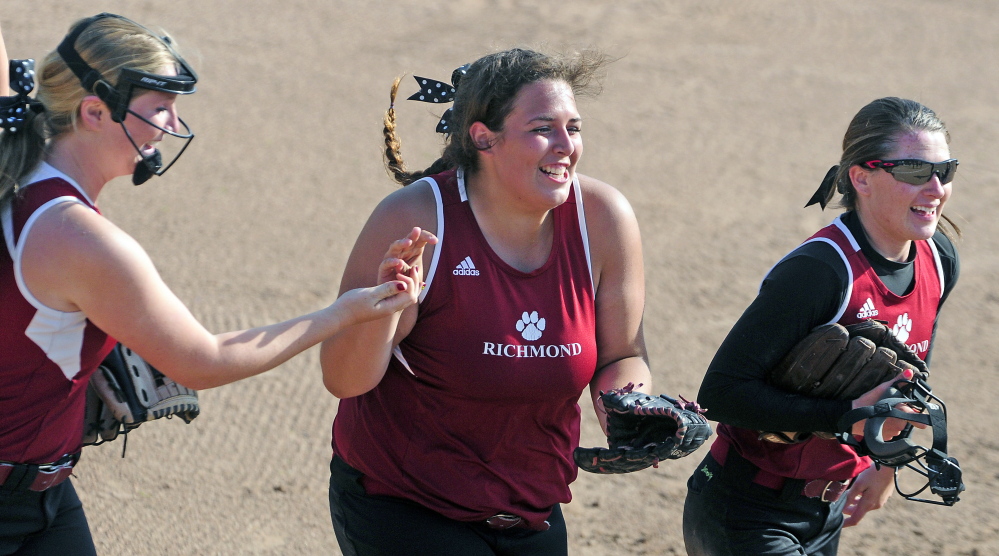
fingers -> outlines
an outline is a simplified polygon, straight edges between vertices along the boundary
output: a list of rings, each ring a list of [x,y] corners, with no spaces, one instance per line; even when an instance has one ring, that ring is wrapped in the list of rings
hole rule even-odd
[[[847,500],[843,510],[844,518],[843,527],[849,527],[857,525],[871,508],[866,507],[865,500],[866,490],[858,482],[845,493]]]

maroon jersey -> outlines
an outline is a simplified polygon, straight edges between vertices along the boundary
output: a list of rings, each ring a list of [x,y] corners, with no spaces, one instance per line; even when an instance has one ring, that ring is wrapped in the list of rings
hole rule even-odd
[[[553,210],[554,242],[547,262],[532,272],[522,272],[505,263],[488,245],[469,206],[461,173],[451,171],[428,178],[437,198],[438,242],[423,291],[416,325],[396,350],[382,382],[367,394],[342,400],[333,427],[333,452],[364,473],[367,493],[407,498],[457,521],[479,521],[502,511],[522,516],[530,527],[541,528],[553,505],[570,501],[569,485],[577,475],[571,452],[578,446],[580,411],[577,401],[596,370],[596,352],[594,296],[584,215],[578,181],[574,182],[568,201]]]
[[[897,338],[915,351],[923,359],[928,352],[934,324],[944,289],[942,266],[933,240],[914,242],[916,249],[914,263],[914,284],[909,293],[902,295],[894,294],[881,282],[849,230],[837,216],[833,223],[819,231],[805,242],[820,241],[828,243],[839,253],[846,265],[850,284],[838,313],[831,321],[847,325],[870,319],[885,321]],[[859,456],[850,448],[836,441],[812,437],[802,443],[785,445],[758,440],[758,432],[726,425],[718,425],[719,439],[733,444],[741,455],[762,469],[782,478],[844,480],[854,477],[870,466],[869,458]],[[712,454],[721,455],[728,448],[723,443],[712,447]]]
[[[86,319],[82,312],[63,312],[49,308],[36,299],[26,287],[21,272],[21,254],[25,240],[38,216],[55,204],[74,201],[97,211],[95,206],[71,179],[44,163],[12,202],[1,210],[5,247],[0,248],[0,460],[22,463],[49,463],[80,449],[81,443],[86,389],[90,376],[116,343]]]

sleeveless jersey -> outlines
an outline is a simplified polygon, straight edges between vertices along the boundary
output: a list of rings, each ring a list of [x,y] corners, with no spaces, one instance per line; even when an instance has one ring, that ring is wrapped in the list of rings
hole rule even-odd
[[[333,448],[336,455],[365,474],[364,484],[369,494],[407,498],[450,518],[462,521],[479,521],[503,511],[521,516],[531,528],[542,528],[553,504],[570,501],[569,484],[577,477],[572,452],[579,442],[580,410],[577,402],[596,368],[595,309],[584,214],[578,180],[574,182],[568,201],[553,210],[554,242],[547,262],[533,272],[520,272],[506,263],[489,247],[468,204],[462,172],[450,171],[427,178],[437,199],[438,243],[427,276],[427,288],[422,292],[418,318],[412,331],[397,348],[382,381],[367,394],[342,400],[333,427]]]
[[[82,312],[61,312],[47,307],[33,296],[24,284],[21,268],[21,256],[25,240],[37,218],[46,210],[59,203],[74,202],[98,211],[85,193],[67,176],[44,163],[2,212],[4,247],[0,247],[0,460],[21,463],[48,463],[80,450],[87,383],[91,375],[116,342],[87,320]]]
[[[908,294],[898,295],[892,292],[881,282],[846,225],[837,217],[832,223],[809,238],[805,243],[820,241],[831,245],[844,261],[848,274],[848,288],[837,315],[829,321],[847,325],[870,319],[886,322],[893,334],[923,359],[928,353],[934,325],[944,288],[944,278],[939,254],[932,240],[915,241],[914,284]],[[854,477],[871,465],[869,458],[859,456],[850,448],[836,441],[812,437],[801,443],[785,445],[759,440],[757,431],[720,424],[718,428],[719,440],[728,440],[741,455],[762,469],[779,476],[797,479],[845,480]],[[716,450],[725,450],[721,445]],[[717,453],[713,445],[712,452]]]

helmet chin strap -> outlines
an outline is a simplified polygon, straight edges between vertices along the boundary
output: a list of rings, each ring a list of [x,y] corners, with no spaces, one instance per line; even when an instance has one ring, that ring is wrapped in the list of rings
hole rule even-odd
[[[148,156],[143,156],[141,160],[137,162],[132,177],[132,183],[137,186],[144,183],[159,172],[162,167],[162,156],[158,149]]]

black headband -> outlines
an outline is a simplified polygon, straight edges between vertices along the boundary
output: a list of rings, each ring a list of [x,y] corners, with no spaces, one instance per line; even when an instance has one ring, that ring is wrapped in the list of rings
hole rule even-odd
[[[177,76],[169,76],[154,74],[123,67],[117,84],[113,86],[96,70],[86,63],[76,50],[75,43],[84,30],[96,21],[107,18],[115,18],[127,21],[148,32],[153,36],[158,36],[137,23],[122,16],[105,12],[84,20],[66,36],[57,48],[57,52],[71,70],[77,76],[85,90],[92,92],[108,105],[111,110],[113,120],[119,122],[124,119],[132,94],[132,89],[136,87],[175,94],[190,94],[196,92],[197,74],[174,49],[168,37],[158,37],[174,58],[179,67]]]

